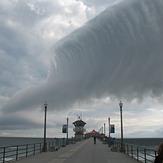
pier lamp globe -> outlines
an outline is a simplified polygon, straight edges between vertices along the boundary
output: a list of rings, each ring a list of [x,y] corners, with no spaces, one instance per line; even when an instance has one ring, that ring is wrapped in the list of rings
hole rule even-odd
[[[124,150],[124,149],[123,146],[124,148],[123,143],[123,127],[122,114],[122,110],[123,104],[120,100],[119,107],[120,105],[120,112],[121,126],[121,152],[125,151]]]
[[[119,104],[120,108],[124,107],[123,106],[123,104],[121,100]]]
[[[47,151],[47,147],[46,138],[46,117],[47,111],[47,107],[48,105],[46,100],[44,104],[45,112],[44,125],[44,145],[42,151],[45,152]]]

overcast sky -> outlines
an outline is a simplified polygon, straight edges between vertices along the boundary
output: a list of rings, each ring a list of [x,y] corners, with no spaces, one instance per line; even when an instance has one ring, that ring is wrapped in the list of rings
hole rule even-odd
[[[162,62],[163,58],[163,31],[162,27],[163,23],[163,2],[160,0],[133,0],[132,2],[128,0],[71,0],[61,0],[57,1],[51,0],[2,0],[0,3],[0,136],[12,136],[43,137],[44,109],[44,102],[46,99],[48,103],[47,124],[47,137],[66,137],[61,132],[62,125],[66,123],[66,118],[69,117],[69,135],[74,136],[72,123],[77,119],[77,115],[81,115],[83,120],[87,123],[85,127],[87,131],[98,130],[106,123],[106,133],[108,136],[108,117],[112,118],[110,123],[115,124],[115,129],[116,133],[111,135],[114,137],[120,137],[120,118],[119,101],[122,100],[123,106],[124,137],[163,137],[163,101],[163,66]]]

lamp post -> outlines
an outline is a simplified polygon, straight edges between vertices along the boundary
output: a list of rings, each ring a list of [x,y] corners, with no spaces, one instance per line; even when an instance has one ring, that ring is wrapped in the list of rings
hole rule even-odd
[[[105,122],[104,125],[104,137],[106,133],[105,132]]]
[[[47,151],[46,136],[46,117],[47,111],[47,107],[48,105],[46,100],[44,104],[45,112],[44,125],[44,145],[42,151],[45,152]]]
[[[67,146],[69,142],[68,141],[68,124],[69,118],[67,116]]]
[[[108,129],[109,133],[109,139],[110,137],[110,116],[108,119],[108,124],[109,128],[108,126],[109,131]]]
[[[123,146],[123,127],[122,114],[122,110],[123,104],[120,100],[119,107],[120,105],[120,111],[121,125],[121,152],[123,152],[124,151]]]

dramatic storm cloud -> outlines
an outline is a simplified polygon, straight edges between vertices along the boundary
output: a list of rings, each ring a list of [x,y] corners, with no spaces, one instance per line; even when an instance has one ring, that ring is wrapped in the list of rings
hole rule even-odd
[[[53,46],[50,52],[51,56],[51,61],[48,79],[46,83],[43,85],[22,90],[13,96],[13,98],[3,107],[3,111],[13,111],[22,109],[39,107],[46,98],[52,109],[64,109],[72,107],[75,104],[79,102],[88,102],[92,100],[109,96],[117,98],[130,100],[134,98],[141,99],[147,95],[157,97],[161,97],[163,92],[163,75],[162,77],[163,66],[162,62],[163,58],[163,9],[163,0],[135,0],[133,1],[127,1],[119,3],[107,8],[106,10],[80,28],[61,40]]]

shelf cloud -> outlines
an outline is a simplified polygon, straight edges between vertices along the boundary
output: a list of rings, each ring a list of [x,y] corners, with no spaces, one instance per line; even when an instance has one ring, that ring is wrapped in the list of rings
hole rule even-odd
[[[2,107],[2,111],[10,111],[10,112],[29,108],[34,109],[40,106],[46,100],[47,100],[51,109],[66,109],[71,107],[78,102],[88,102],[94,99],[99,99],[107,96],[111,96],[119,99],[124,98],[131,101],[133,98],[142,99],[148,95],[155,97],[161,97],[163,93],[163,63],[162,65],[163,57],[163,9],[163,0],[135,0],[133,1],[123,1],[109,7],[103,12],[88,22],[82,27],[76,30],[56,43],[51,49],[50,67],[47,82],[44,84],[39,86],[35,86],[21,90],[13,96],[9,102]]]

